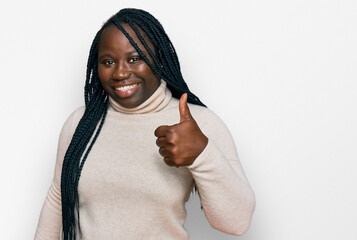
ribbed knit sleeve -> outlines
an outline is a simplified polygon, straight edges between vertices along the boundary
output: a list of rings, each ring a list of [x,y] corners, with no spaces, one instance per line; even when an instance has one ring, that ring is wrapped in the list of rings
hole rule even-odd
[[[60,239],[60,237],[62,226],[61,194],[61,176],[63,160],[68,146],[70,142],[76,127],[84,111],[84,106],[74,111],[65,123],[61,131],[59,139],[57,153],[55,171],[53,180],[48,192],[43,206],[35,235],[35,240],[56,240]]]
[[[204,150],[195,161],[192,165],[187,167],[191,172],[197,186],[202,206],[207,219],[213,228],[226,233],[236,235],[241,235],[248,230],[255,207],[255,197],[241,166],[233,139],[225,125],[214,113],[207,109],[206,111],[201,111],[197,113],[201,121],[198,121],[202,131],[209,139],[208,144]]]

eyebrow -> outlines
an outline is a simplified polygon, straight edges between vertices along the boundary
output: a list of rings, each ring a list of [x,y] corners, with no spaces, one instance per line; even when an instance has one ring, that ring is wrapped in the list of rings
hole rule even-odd
[[[106,57],[110,57],[111,59],[112,55],[108,53],[103,55],[98,56],[98,60],[99,59]]]
[[[100,59],[104,57],[112,57],[112,55],[108,53],[100,56],[98,56],[98,59]],[[129,55],[139,54],[138,51],[134,50],[127,53]]]
[[[135,50],[127,53],[130,55],[137,54],[139,54],[138,51]]]

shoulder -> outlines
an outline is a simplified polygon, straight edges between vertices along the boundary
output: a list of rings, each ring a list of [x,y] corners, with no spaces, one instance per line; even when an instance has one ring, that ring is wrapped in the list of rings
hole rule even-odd
[[[77,127],[78,123],[83,115],[83,114],[85,110],[85,106],[78,108],[73,112],[70,115],[65,122],[60,133],[58,144],[57,154],[56,173],[55,173],[57,177],[55,177],[56,184],[59,186],[60,184],[60,179],[63,160],[67,149],[71,141],[73,135]]]
[[[71,125],[78,125],[78,123],[82,117],[85,111],[85,106],[81,106],[71,113],[64,124],[64,126]]]
[[[189,104],[188,106],[190,109],[192,117],[194,118],[202,132],[212,141],[219,145],[224,144],[227,146],[219,146],[223,149],[229,150],[226,147],[234,145],[234,141],[231,133],[226,125],[218,115],[210,109],[205,107],[199,106],[200,105]],[[232,147],[233,151],[235,149]]]
[[[236,160],[238,159],[236,146],[231,132],[229,130],[226,125],[222,120],[215,112],[208,108],[196,105],[189,104],[191,114],[197,123],[199,127],[203,133],[209,140],[209,144],[206,152],[208,152],[213,156],[217,156],[218,151],[224,154],[225,157],[229,160]]]
[[[62,128],[61,133],[61,137],[67,137],[72,136],[77,126],[85,111],[85,106],[81,106],[71,113],[65,122]]]
[[[193,104],[188,104],[190,111],[195,120],[199,123],[210,126],[225,125],[223,121],[221,119],[215,112],[210,109],[209,108]]]

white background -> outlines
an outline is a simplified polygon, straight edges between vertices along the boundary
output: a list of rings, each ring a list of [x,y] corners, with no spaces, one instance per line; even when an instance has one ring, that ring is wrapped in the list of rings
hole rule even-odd
[[[0,212],[0,239],[33,239],[40,211],[53,175],[58,136],[63,123],[72,111],[83,104],[83,91],[87,57],[92,39],[104,21],[123,7],[137,7],[149,11],[162,22],[178,52],[184,76],[192,91],[224,120],[233,134],[242,164],[256,195],[257,206],[250,229],[240,240],[337,240],[356,240],[357,208],[357,151],[357,70],[357,3],[351,0],[241,1],[118,1],[56,1],[3,1],[0,6],[0,63],[1,157],[0,180],[1,197]],[[191,200],[188,207],[189,215],[186,225],[193,239],[237,239],[210,229],[199,208],[199,203]]]

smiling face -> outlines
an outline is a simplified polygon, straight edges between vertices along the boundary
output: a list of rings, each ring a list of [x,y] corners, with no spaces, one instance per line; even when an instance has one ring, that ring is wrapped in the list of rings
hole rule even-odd
[[[160,84],[160,78],[153,72],[122,32],[114,25],[110,25],[104,29],[101,35],[98,50],[98,71],[100,80],[103,87],[107,94],[123,107],[129,108],[133,108],[139,105],[149,98],[153,94]],[[152,60],[135,33],[128,24],[121,24],[124,28],[138,45],[143,52],[149,59],[151,63]],[[147,37],[141,32],[152,51],[155,50]]]

